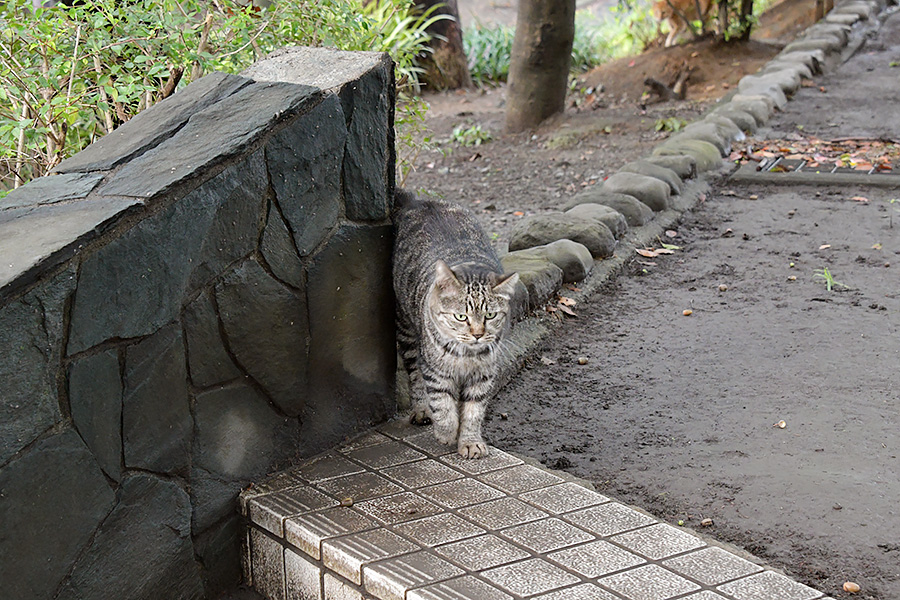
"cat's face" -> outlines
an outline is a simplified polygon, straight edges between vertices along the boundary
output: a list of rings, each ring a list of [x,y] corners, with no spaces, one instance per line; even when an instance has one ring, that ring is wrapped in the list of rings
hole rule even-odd
[[[463,281],[441,260],[436,265],[436,276],[429,300],[430,313],[442,335],[463,344],[475,347],[492,344],[500,340],[507,326],[510,300],[513,296],[518,277],[518,273],[508,276],[489,276],[485,280]]]

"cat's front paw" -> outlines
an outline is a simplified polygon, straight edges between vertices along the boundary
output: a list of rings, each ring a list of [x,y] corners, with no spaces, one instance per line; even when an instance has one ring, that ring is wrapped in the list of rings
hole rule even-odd
[[[488,446],[482,441],[471,440],[469,441],[460,441],[458,445],[458,451],[459,455],[466,459],[475,459],[484,457],[488,455]]]
[[[413,410],[410,417],[410,423],[416,425],[424,426],[430,424],[432,421],[425,410]]]

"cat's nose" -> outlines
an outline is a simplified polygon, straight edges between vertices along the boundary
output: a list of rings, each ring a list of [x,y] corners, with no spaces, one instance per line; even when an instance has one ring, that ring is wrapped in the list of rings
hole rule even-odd
[[[484,335],[484,330],[477,330],[479,331],[474,331],[473,330],[472,335],[475,339],[479,339],[483,337]]]

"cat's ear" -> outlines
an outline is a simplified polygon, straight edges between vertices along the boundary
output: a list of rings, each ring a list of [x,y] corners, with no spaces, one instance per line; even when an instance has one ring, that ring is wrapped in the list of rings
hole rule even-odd
[[[439,259],[435,265],[435,286],[441,290],[446,291],[459,289],[462,286],[456,276],[450,268],[444,261]]]
[[[493,292],[498,295],[504,297],[508,300],[512,300],[515,295],[515,290],[519,280],[519,273],[513,273],[500,280],[493,286]]]

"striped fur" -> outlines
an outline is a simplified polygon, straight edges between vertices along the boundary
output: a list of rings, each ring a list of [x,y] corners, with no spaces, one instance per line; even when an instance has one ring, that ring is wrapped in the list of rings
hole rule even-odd
[[[412,422],[422,424],[432,421],[436,438],[443,443],[456,444],[460,456],[476,459],[488,453],[480,432],[486,403],[494,389],[499,345],[509,326],[509,306],[519,275],[503,275],[500,263],[483,230],[472,215],[462,207],[442,200],[422,200],[403,190],[397,191],[393,216],[395,235],[393,259],[393,282],[397,303],[398,344],[404,365],[409,374],[412,399]]]

